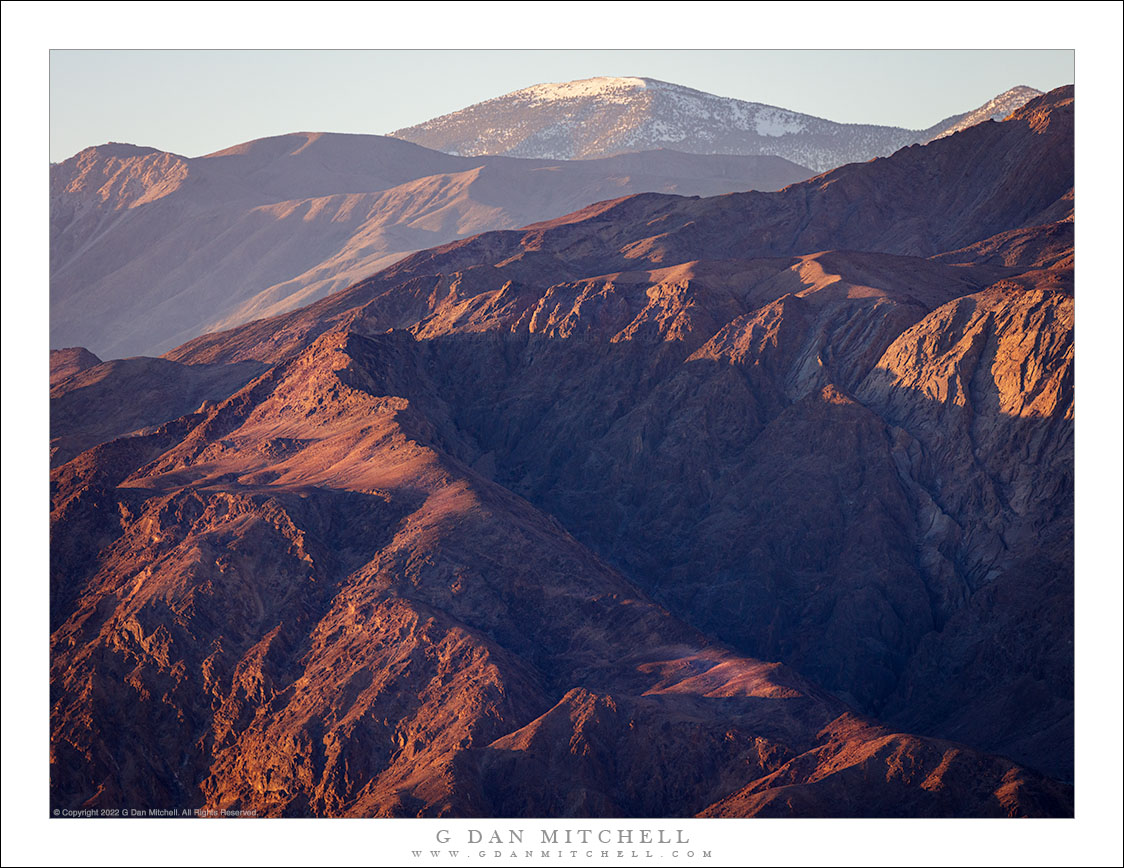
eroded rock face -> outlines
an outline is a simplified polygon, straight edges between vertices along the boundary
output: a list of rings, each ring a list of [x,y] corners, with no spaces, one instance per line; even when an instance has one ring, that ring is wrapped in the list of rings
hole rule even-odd
[[[60,805],[128,800],[256,809],[272,815],[993,816],[1071,814],[1069,778],[1072,767],[1072,258],[1058,249],[1065,230],[1035,222],[1073,189],[1066,135],[1071,94],[1045,95],[1011,118],[772,195],[698,200],[640,196],[519,232],[492,233],[423,253],[304,310],[194,341],[169,355],[184,366],[258,364],[261,372],[223,398],[83,452],[52,472],[52,797]],[[859,207],[869,190],[890,212]],[[962,208],[986,189],[993,207]],[[1018,170],[1037,166],[1033,195]],[[834,233],[848,243],[807,248]]]

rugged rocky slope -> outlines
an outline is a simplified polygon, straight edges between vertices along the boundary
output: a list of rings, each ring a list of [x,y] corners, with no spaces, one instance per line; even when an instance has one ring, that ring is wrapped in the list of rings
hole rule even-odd
[[[747,660],[711,643],[655,606],[546,516],[433,446],[442,403],[424,374],[409,364],[410,337],[365,338],[332,333],[208,412],[179,421],[177,429],[112,442],[67,464],[55,474],[55,538],[61,543],[90,538],[89,517],[107,499],[118,514],[95,551],[57,553],[56,611],[71,613],[55,630],[55,804],[187,803],[288,815],[673,815],[703,811],[734,790],[771,775],[827,790],[822,801],[771,793],[773,804],[739,813],[828,814],[838,810],[828,779],[869,778],[846,787],[868,815],[1004,816],[1068,813],[1067,788],[962,746],[903,736],[867,721],[783,667]],[[970,793],[951,785],[958,776],[974,780]]]
[[[527,158],[584,159],[658,148],[709,154],[774,154],[820,171],[889,154],[904,146],[933,139],[991,119],[1000,120],[1042,92],[1023,86],[1012,88],[973,111],[947,118],[924,130],[862,124],[842,124],[777,107],[723,97],[655,79],[634,77],[600,78],[532,86],[390,134],[446,153],[466,155],[501,154]]]
[[[195,160],[119,143],[90,148],[51,168],[51,346],[80,344],[108,358],[159,353],[201,333],[291,309],[348,286],[413,251],[490,229],[510,228],[568,212],[594,201],[650,190],[703,196],[748,189],[774,190],[809,177],[811,171],[776,157],[705,156],[663,152],[573,163],[451,156],[386,137],[304,133],[258,140]]]
[[[187,414],[224,398],[247,382],[264,367],[261,363],[247,362],[228,365],[184,365],[163,359],[139,357],[102,363],[82,347],[72,356],[87,366],[76,370],[77,364],[60,364],[52,378],[50,414],[52,466],[66,462],[85,449],[114,438],[140,432],[181,415]],[[53,367],[59,353],[52,353]]]
[[[777,192],[698,199],[648,195],[614,201],[517,232],[495,232],[423,252],[302,310],[195,340],[167,356],[180,366],[262,364],[261,373],[221,401],[86,451],[52,471],[52,791],[55,804],[192,803],[295,815],[1069,815],[1072,807],[1072,774],[1072,247],[1072,90],[1037,98],[1004,123],[985,125]]]

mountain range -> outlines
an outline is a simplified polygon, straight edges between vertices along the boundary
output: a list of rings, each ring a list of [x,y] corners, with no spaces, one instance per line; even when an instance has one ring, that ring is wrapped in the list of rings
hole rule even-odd
[[[774,191],[841,164],[886,155],[901,147],[1009,113],[1039,92],[1015,87],[974,112],[943,120],[927,131],[835,123],[776,108],[726,99],[650,79],[596,79],[527,89],[388,136],[298,133],[247,142],[204,157],[189,158],[155,149],[114,143],[93,147],[51,167],[51,348],[82,346],[107,359],[159,354],[197,335],[290,310],[344,288],[412,252],[488,230],[513,228],[573,211],[592,202],[644,191],[706,196],[750,190]]]
[[[300,133],[253,141],[195,159],[120,143],[92,147],[51,168],[51,347],[82,346],[105,358],[161,353],[194,336],[291,309],[348,286],[413,251],[490,229],[512,228],[568,212],[594,201],[646,191],[707,195],[751,189],[775,190],[813,174],[781,158],[682,154],[669,151],[628,154],[609,159],[574,162],[450,156],[390,137]]]
[[[667,148],[690,153],[776,155],[821,173],[843,164],[887,156],[904,146],[925,142],[988,120],[1000,120],[1042,92],[1025,86],[1014,87],[974,110],[942,119],[923,131],[866,124],[843,124],[774,106],[723,97],[655,79],[636,77],[604,77],[528,87],[389,134],[443,152],[470,156],[500,154],[517,157],[575,160],[604,157],[624,152]]]
[[[604,201],[518,229],[489,231],[414,253],[305,307],[194,338],[157,358],[104,361],[76,346],[52,356],[51,806],[185,805],[287,816],[1073,816],[1073,88],[1032,99],[1000,123],[984,123],[771,191],[692,197],[650,192]],[[118,186],[158,197],[173,182]]]

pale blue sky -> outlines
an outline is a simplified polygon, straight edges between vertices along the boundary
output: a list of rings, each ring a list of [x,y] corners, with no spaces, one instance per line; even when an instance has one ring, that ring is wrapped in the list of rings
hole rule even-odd
[[[922,129],[951,114],[971,109],[1012,86],[1024,84],[1044,90],[1074,82],[1072,50],[1004,50],[478,50],[325,50],[135,50],[55,50],[50,55],[51,161],[60,161],[88,146],[110,141],[129,142],[196,157],[249,139],[301,130],[371,133],[389,132],[532,84],[605,75],[655,77],[720,95],[770,104],[842,122],[877,123]]]

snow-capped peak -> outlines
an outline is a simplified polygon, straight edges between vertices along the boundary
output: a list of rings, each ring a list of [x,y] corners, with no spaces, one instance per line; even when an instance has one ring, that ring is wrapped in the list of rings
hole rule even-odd
[[[649,86],[646,79],[634,77],[597,77],[588,79],[554,83],[544,83],[525,88],[508,95],[513,98],[520,98],[538,101],[552,101],[586,97],[623,96],[631,91],[642,90]]]
[[[1042,91],[1024,85],[1020,85],[1010,89],[992,99],[976,112],[987,114],[993,119],[1000,120],[1020,108],[1031,99],[1042,95]]]
[[[947,118],[927,131],[863,124],[841,124],[771,105],[726,97],[651,78],[603,76],[572,81],[536,84],[389,134],[433,149],[464,156],[491,154],[544,159],[583,159],[662,148],[694,153],[776,155],[820,172],[839,165],[889,155],[896,149],[981,122],[994,114],[1005,115],[1037,93],[1028,88],[1012,88],[975,113]]]

